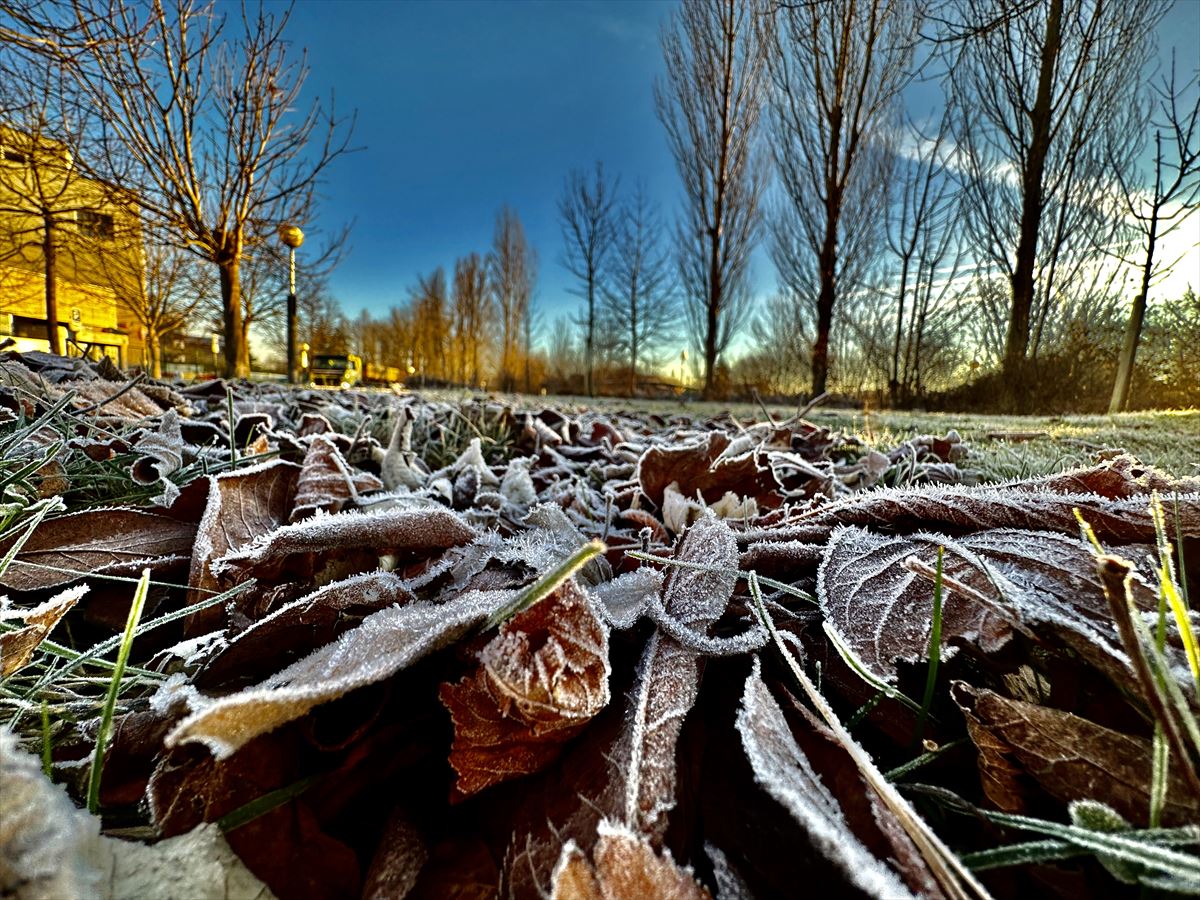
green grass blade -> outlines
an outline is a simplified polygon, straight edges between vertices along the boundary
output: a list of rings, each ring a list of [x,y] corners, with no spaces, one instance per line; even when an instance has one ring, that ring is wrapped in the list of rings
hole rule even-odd
[[[920,710],[913,736],[913,745],[919,743],[923,734],[925,724],[932,704],[940,658],[943,591],[943,568],[944,546],[938,546],[934,586],[931,633],[929,641],[927,678]]]
[[[149,589],[150,571],[147,567],[143,572],[142,578],[135,592],[128,616],[120,649],[98,727],[95,749],[88,777],[87,796],[87,808],[93,815],[98,812],[101,773],[112,726],[112,721],[120,686],[137,626],[141,616]]]

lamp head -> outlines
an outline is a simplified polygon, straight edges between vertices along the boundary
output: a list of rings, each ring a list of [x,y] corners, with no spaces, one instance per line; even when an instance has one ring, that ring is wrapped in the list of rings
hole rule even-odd
[[[281,224],[278,229],[278,235],[283,244],[293,250],[301,246],[304,239],[303,231],[297,226],[293,224]]]

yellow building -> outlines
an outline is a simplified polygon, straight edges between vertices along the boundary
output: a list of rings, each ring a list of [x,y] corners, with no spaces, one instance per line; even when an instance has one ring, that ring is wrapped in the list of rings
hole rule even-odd
[[[48,350],[46,287],[46,234],[52,233],[59,333],[63,349],[68,355],[107,356],[120,366],[142,365],[144,348],[140,326],[129,305],[141,295],[144,271],[141,221],[127,191],[80,174],[65,144],[0,125],[0,341],[11,337],[19,350]]]

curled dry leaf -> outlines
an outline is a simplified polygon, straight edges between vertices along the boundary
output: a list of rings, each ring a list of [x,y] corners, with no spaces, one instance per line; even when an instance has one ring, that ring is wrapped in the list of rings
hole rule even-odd
[[[355,513],[319,514],[301,522],[276,529],[242,548],[230,552],[212,563],[213,574],[222,581],[236,583],[247,577],[274,578],[287,569],[290,575],[306,575],[318,570],[328,556],[339,552],[358,551],[379,555],[404,552],[422,555],[469,543],[476,535],[475,530],[452,511],[439,509],[395,510],[378,513]]]
[[[143,485],[150,485],[161,482],[162,492],[150,501],[156,505],[169,506],[179,497],[179,489],[169,478],[183,463],[184,445],[179,417],[173,407],[162,415],[158,430],[144,434],[137,442],[136,449],[139,457],[130,465],[130,473],[134,481]]]
[[[290,521],[295,522],[318,510],[331,513],[340,511],[348,504],[357,505],[361,494],[383,489],[383,482],[373,474],[352,469],[333,442],[319,435],[310,442],[300,473]]]
[[[627,827],[605,820],[598,826],[598,837],[590,860],[574,841],[568,841],[563,847],[552,877],[551,900],[616,900],[620,898],[638,898],[642,900],[712,900],[709,891],[695,879],[690,870],[675,863],[669,851],[656,852],[644,836]]]
[[[952,695],[970,724],[972,740],[983,731],[1006,747],[1009,761],[1028,774],[1047,792],[1063,802],[1101,798],[1126,818],[1145,827],[1150,803],[1151,741],[1124,734],[1063,711],[1004,697],[989,690],[973,688],[962,681],[953,683]],[[1163,815],[1163,825],[1180,825],[1200,820],[1200,799],[1191,792],[1176,765],[1169,768]],[[986,792],[991,782],[981,767]]]
[[[557,756],[563,743],[578,733],[609,701],[608,633],[582,589],[570,578],[546,599],[508,620],[480,653],[478,670],[458,683],[442,685],[439,696],[453,718],[455,734],[449,760],[456,773],[455,798],[462,799],[499,782],[540,770]]]
[[[1011,488],[1026,490],[1041,490],[1072,494],[1091,493],[1109,499],[1121,499],[1141,496],[1146,498],[1154,491],[1164,494],[1200,492],[1200,477],[1176,478],[1151,466],[1145,465],[1131,455],[1122,453],[1095,466],[1072,469],[1056,474],[1014,483]]]
[[[389,819],[380,842],[365,877],[362,895],[363,900],[395,900],[408,896],[417,883],[422,868],[429,858],[429,850],[417,828],[397,810]]]
[[[698,695],[701,667],[697,654],[661,632],[653,632],[641,659],[623,734],[612,760],[615,774],[610,787],[616,792],[614,805],[624,822],[657,843],[667,828],[667,813],[675,806],[675,750],[682,726]],[[666,611],[684,627],[702,637],[725,610],[736,584],[737,548],[733,533],[723,521],[709,515],[692,526],[683,537],[677,556],[681,561],[708,564],[719,570],[672,569],[664,591]]]
[[[706,502],[715,502],[730,490],[753,498],[778,486],[770,470],[759,466],[756,450],[751,446],[736,456],[723,455],[731,445],[730,439],[721,432],[711,432],[698,441],[675,446],[652,446],[642,455],[637,468],[637,478],[642,491],[656,506],[663,507],[665,489],[673,482],[678,482],[680,493],[689,498],[700,492]]]
[[[0,598],[0,621],[15,619],[25,622],[25,626],[16,630],[0,633],[0,677],[7,677],[27,665],[36,649],[63,617],[89,589],[89,585],[79,585],[61,592],[38,606],[28,610],[6,610],[3,606],[3,598]]]
[[[423,602],[385,609],[366,618],[358,627],[341,635],[338,640],[250,688],[215,701],[191,701],[200,705],[165,739],[168,748],[190,741],[204,743],[218,759],[227,757],[251,739],[298,718],[316,706],[342,696],[354,689],[386,679],[432,652],[457,641],[513,597],[513,591],[472,592],[442,604]]]
[[[842,872],[848,882],[870,897],[910,897],[914,896],[887,863],[872,854],[848,825],[840,805],[821,779],[796,741],[782,712],[760,675],[760,663],[756,657],[751,674],[747,679],[737,719],[737,728],[756,782],[788,811],[807,834],[815,847]],[[877,810],[877,818],[887,811]]]
[[[178,565],[190,557],[196,533],[196,525],[168,517],[126,508],[94,509],[45,520],[37,528],[0,578],[0,585],[19,591],[53,588],[92,575],[130,574],[148,568],[155,574]],[[0,546],[0,557],[4,556],[17,537]]]
[[[300,470],[296,464],[279,460],[211,477],[206,507],[198,527],[189,576],[188,604],[198,604],[220,588],[211,568],[214,560],[270,532],[286,521],[291,509]],[[189,620],[188,633],[197,634],[220,625],[222,610],[212,607]]]

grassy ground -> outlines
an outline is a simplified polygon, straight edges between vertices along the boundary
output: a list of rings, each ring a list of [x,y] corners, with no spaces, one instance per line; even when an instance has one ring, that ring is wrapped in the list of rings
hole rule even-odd
[[[1180,476],[1200,474],[1200,409],[1130,413],[1113,416],[1004,416],[957,413],[932,413],[849,410],[818,408],[807,414],[810,421],[857,436],[869,444],[883,449],[918,434],[957,430],[973,449],[969,465],[996,479],[1017,478],[1050,473],[1093,462],[1096,451],[1121,447],[1144,461]],[[763,406],[743,403],[730,404],[606,398],[524,396],[517,401],[526,406],[549,405],[575,410],[590,408],[615,411],[637,409],[667,416],[681,414],[702,417],[728,411],[744,423],[764,419]],[[770,405],[766,408],[779,421],[795,414],[795,408]],[[463,399],[464,393],[436,395],[438,399]]]

